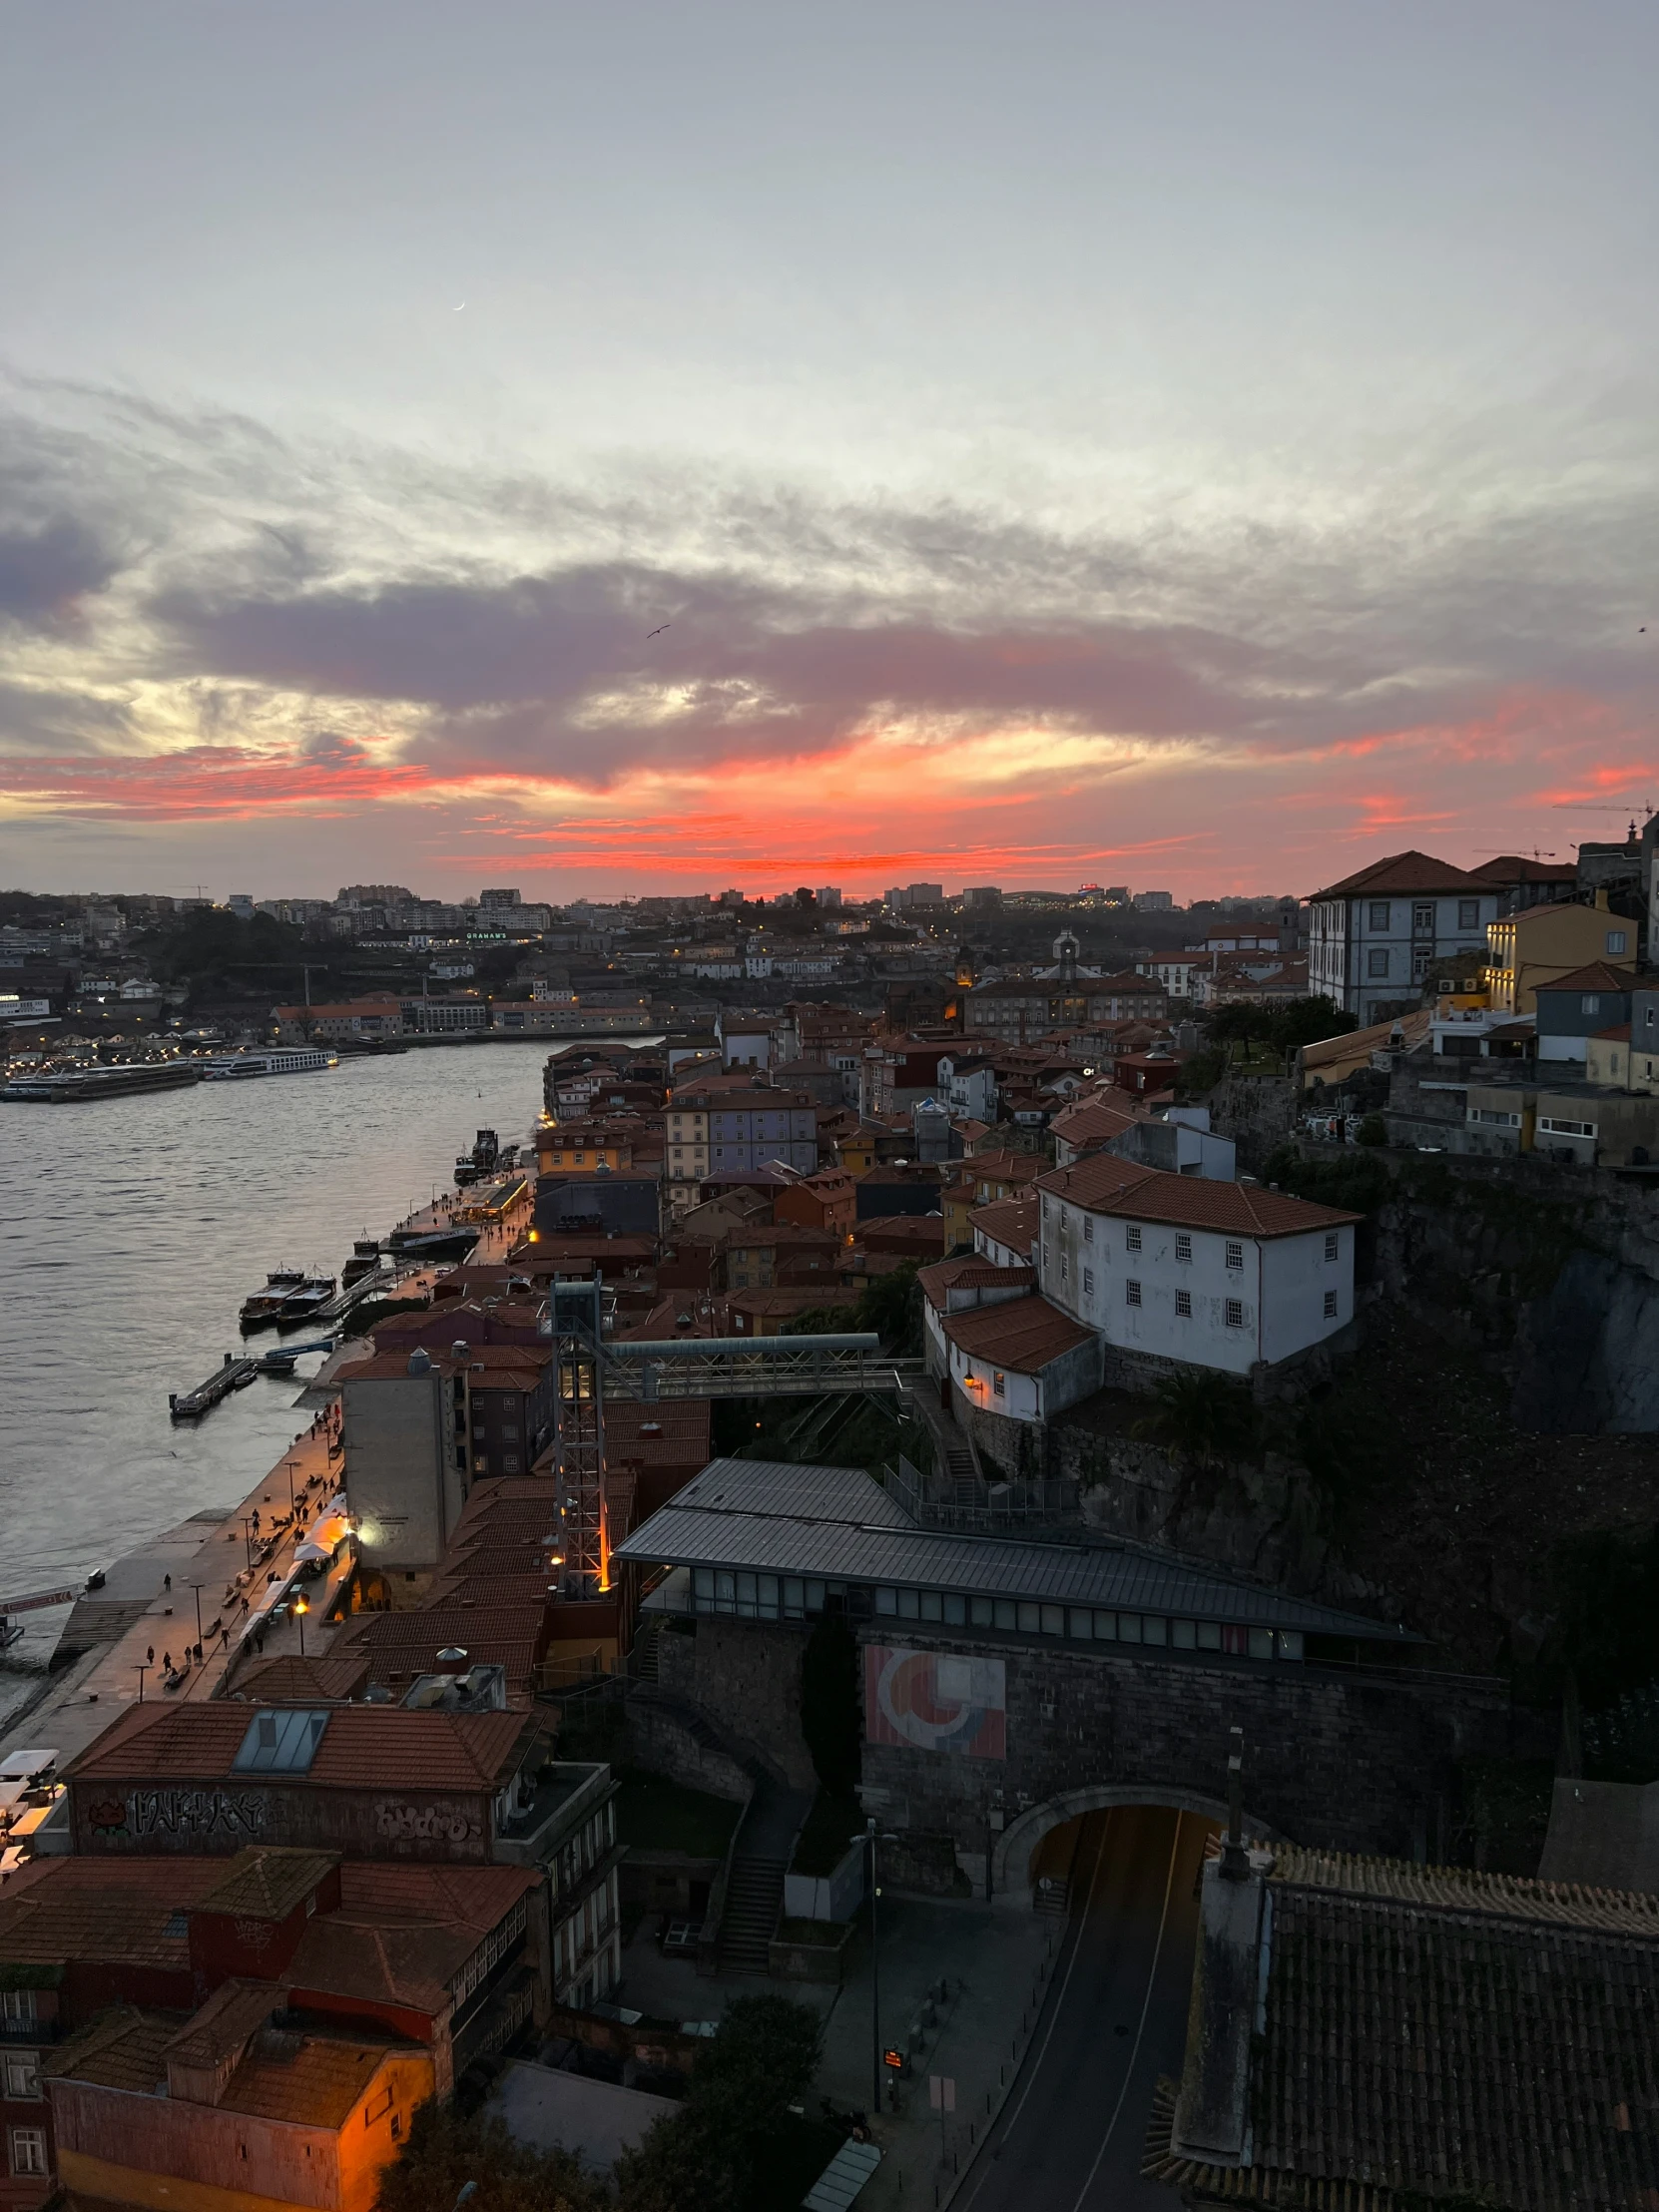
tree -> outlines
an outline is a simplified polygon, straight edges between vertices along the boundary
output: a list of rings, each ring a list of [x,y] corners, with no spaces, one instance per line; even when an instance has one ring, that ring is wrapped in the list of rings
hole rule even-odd
[[[792,2104],[800,2101],[813,2081],[820,2055],[822,2025],[810,2008],[772,1994],[734,1999],[714,2035],[697,2056],[687,2097],[679,2111],[658,2121],[635,2149],[622,2155],[615,2168],[622,2212],[743,2212],[749,2205],[758,2152],[767,2137],[787,2125]]]
[[[1377,1147],[1384,1146],[1387,1141],[1386,1125],[1382,1113],[1373,1112],[1365,1116],[1356,1135],[1357,1143],[1364,1146]]]
[[[1358,1026],[1358,1017],[1343,1010],[1328,995],[1315,995],[1282,1005],[1274,1014],[1270,1027],[1271,1040],[1277,1050],[1289,1056],[1302,1047],[1350,1032]]]
[[[608,2189],[584,2173],[574,2155],[562,2150],[542,2152],[515,2141],[499,2118],[460,2114],[453,2104],[433,2099],[416,2110],[402,2153],[381,2175],[376,2212],[451,2212],[461,2188],[470,2181],[478,2186],[469,2201],[475,2212],[604,2212],[610,2201]]]
[[[874,1333],[880,1337],[884,1351],[898,1358],[920,1352],[920,1293],[916,1280],[921,1262],[906,1259],[888,1273],[873,1279],[850,1309],[807,1309],[785,1325],[784,1335]]]
[[[857,1642],[843,1615],[837,1612],[823,1613],[807,1644],[802,1663],[802,1729],[820,1781],[831,1796],[844,1799],[853,1796],[859,1776],[862,1725],[859,1692]]]

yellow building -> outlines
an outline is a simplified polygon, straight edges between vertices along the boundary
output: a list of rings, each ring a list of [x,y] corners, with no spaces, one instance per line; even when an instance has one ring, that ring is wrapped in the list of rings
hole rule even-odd
[[[1633,1081],[1642,1056],[1632,1056],[1630,1027],[1626,1023],[1586,1038],[1586,1078],[1589,1082],[1623,1090],[1648,1090],[1656,1086],[1648,1081]]]
[[[632,1166],[637,1130],[593,1121],[577,1121],[540,1128],[535,1132],[539,1169],[542,1174],[557,1170],[591,1171],[601,1166],[617,1171]]]
[[[1536,1013],[1536,990],[1594,961],[1634,969],[1636,962],[1637,923],[1609,912],[1604,890],[1592,906],[1569,903],[1535,906],[1487,924],[1488,959],[1482,976],[1492,1010],[1521,1017]]]

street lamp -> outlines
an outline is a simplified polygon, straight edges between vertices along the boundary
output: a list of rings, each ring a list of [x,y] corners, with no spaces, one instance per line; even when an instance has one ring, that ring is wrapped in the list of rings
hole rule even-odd
[[[303,1620],[309,1609],[308,1602],[301,1593],[293,1601],[292,1610],[299,1622],[299,1656],[304,1659],[304,1635]]]
[[[202,1642],[203,1634],[201,1603],[201,1594],[202,1583],[198,1581],[191,1584],[195,1595],[197,1626],[197,1640],[199,1646]]]
[[[136,1668],[139,1678],[139,1685],[138,1702],[142,1705],[145,1700],[144,1693],[144,1678],[149,1669],[148,1665],[141,1663]]]
[[[872,2118],[878,2117],[881,2109],[881,2090],[883,2055],[879,2023],[877,1916],[876,1848],[878,1841],[897,1842],[896,1836],[889,1833],[878,1836],[876,1821],[871,1818],[866,1821],[871,1934],[872,2013],[871,2021],[872,2043]]]

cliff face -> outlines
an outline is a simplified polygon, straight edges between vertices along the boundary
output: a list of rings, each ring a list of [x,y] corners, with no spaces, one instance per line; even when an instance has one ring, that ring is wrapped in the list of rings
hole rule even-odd
[[[1287,1185],[1336,1203],[1371,1202],[1361,1242],[1361,1347],[1333,1382],[1299,1404],[1260,1409],[1254,1444],[1210,1456],[1145,1436],[1149,1400],[1104,1391],[1053,1425],[1050,1470],[1077,1478],[1090,1524],[1134,1539],[1168,1545],[1297,1590],[1405,1622],[1436,1639],[1444,1664],[1486,1672],[1557,1651],[1558,1567],[1564,1548],[1595,1530],[1634,1535],[1659,1521],[1659,1198],[1614,1178],[1569,1176],[1517,1164],[1371,1155],[1359,1171],[1352,1151],[1338,1164],[1350,1190],[1312,1188],[1277,1163]],[[1310,1159],[1316,1175],[1330,1170],[1330,1155]]]

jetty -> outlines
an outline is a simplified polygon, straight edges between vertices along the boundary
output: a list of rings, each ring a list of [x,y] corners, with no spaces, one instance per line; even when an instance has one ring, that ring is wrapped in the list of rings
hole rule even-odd
[[[175,1421],[200,1417],[235,1390],[251,1384],[259,1371],[259,1362],[252,1358],[237,1358],[226,1352],[220,1368],[194,1389],[183,1393],[169,1392],[170,1415]]]

